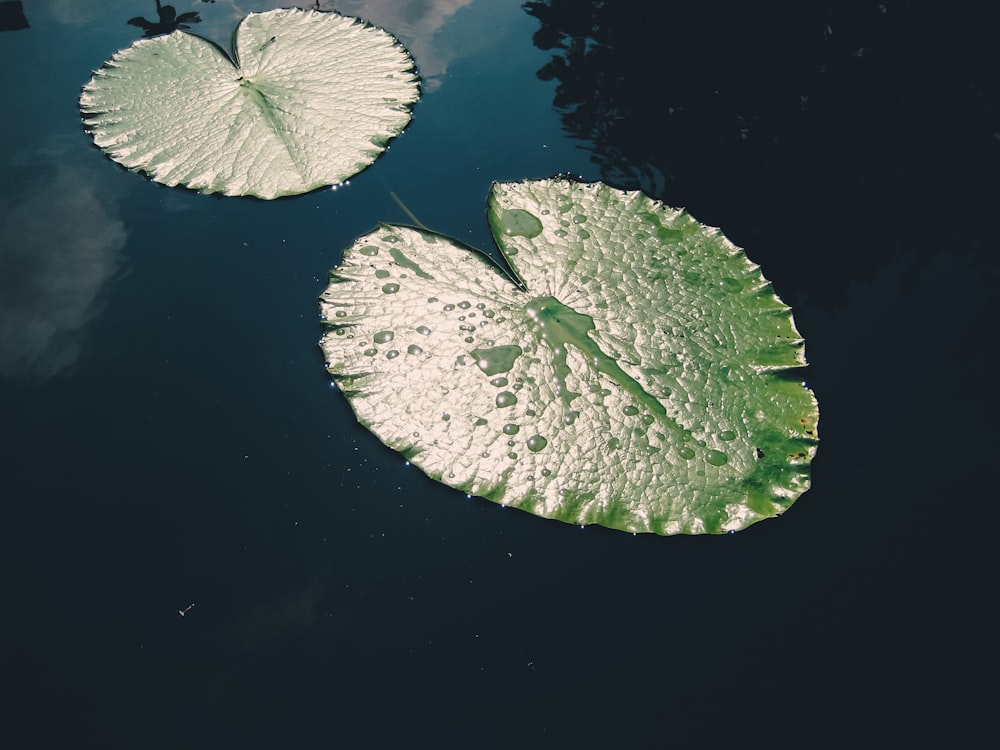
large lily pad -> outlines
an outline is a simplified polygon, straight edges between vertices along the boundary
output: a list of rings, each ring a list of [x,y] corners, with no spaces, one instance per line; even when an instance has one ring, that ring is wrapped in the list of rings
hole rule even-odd
[[[818,411],[814,396],[801,381],[804,347],[790,313],[754,264],[719,232],[640,193],[560,179],[495,184],[489,200],[489,220],[500,249],[520,281],[516,283],[485,256],[443,236],[409,227],[382,225],[347,248],[320,301],[325,330],[321,343],[330,373],[350,402],[360,422],[430,476],[452,487],[545,517],[636,532],[715,533],[737,530],[787,509],[809,486],[809,465],[816,448]]]
[[[86,127],[96,142],[112,159],[167,186],[183,185],[202,192],[270,198],[301,193],[346,180],[372,163],[407,125],[420,90],[410,55],[390,34],[354,18],[326,12],[286,9],[247,15],[234,32],[232,57],[210,41],[183,31],[140,41],[114,55],[83,88],[80,105]]]

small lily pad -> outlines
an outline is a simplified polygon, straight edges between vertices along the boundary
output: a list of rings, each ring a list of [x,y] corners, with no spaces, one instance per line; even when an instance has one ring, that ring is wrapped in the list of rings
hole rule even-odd
[[[86,128],[111,159],[168,186],[182,185],[201,192],[274,198],[341,183],[371,164],[410,121],[412,107],[419,97],[419,85],[410,54],[388,33],[353,17],[326,12],[285,9],[247,15],[234,32],[232,56],[207,39],[182,31],[139,41],[114,55],[84,87],[79,101]]]

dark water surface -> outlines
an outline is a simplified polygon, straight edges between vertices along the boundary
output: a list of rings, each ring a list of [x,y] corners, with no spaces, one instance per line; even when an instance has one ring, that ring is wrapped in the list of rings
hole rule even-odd
[[[979,735],[996,655],[992,635],[995,392],[986,361],[996,339],[989,293],[997,284],[996,208],[1000,129],[989,18],[903,1],[751,4],[460,0],[337,3],[396,33],[416,56],[426,87],[410,127],[372,167],[341,188],[273,202],[209,197],[152,183],[109,162],[81,130],[76,97],[94,69],[142,34],[126,20],[156,14],[153,2],[24,0],[29,28],[0,34],[5,113],[0,119],[0,533],[3,726],[14,747],[135,748],[492,747],[713,747],[739,740],[792,747],[948,741]],[[484,206],[490,183],[561,173],[642,189],[722,230],[756,262],[792,309],[807,343],[808,379],[821,404],[821,442],[810,489],[785,516],[726,537],[658,538],[563,525],[471,498],[430,481],[360,427],[323,370],[316,299],[344,247],[379,221],[410,221],[390,192],[431,228],[492,251]],[[281,2],[177,3],[202,15],[194,30],[226,43],[238,17]]]

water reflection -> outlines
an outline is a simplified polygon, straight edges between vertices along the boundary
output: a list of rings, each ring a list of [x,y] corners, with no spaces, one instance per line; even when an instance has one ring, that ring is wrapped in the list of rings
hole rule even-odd
[[[570,0],[531,0],[522,7],[542,24],[534,37],[536,47],[553,53],[550,61],[538,71],[538,77],[558,84],[554,101],[568,133],[587,142],[605,180],[623,187],[640,188],[654,197],[663,198],[670,180],[687,184],[704,178],[706,164],[745,158],[747,146],[759,148],[794,124],[801,107],[800,95],[808,95],[819,57],[831,53],[819,44],[823,22],[818,13],[726,5],[724,13],[708,4],[689,3],[672,7],[666,17],[655,21],[646,17],[646,4],[632,0],[611,3]]]
[[[29,24],[23,12],[23,4],[18,0],[6,0],[0,3],[0,31],[11,31],[29,28]]]
[[[81,351],[83,327],[99,313],[102,289],[122,268],[121,252],[128,236],[113,204],[99,194],[97,177],[80,167],[60,167],[54,179],[40,186],[25,188],[14,201],[0,199],[0,377],[40,381],[58,374],[75,363]]]
[[[84,26],[92,23],[103,14],[103,9],[100,3],[89,3],[78,0],[49,0],[48,4],[44,4],[38,9],[47,11],[50,16],[59,23],[75,26]]]
[[[178,15],[174,7],[170,5],[161,5],[160,0],[154,0],[157,17],[157,21],[152,21],[140,16],[134,17],[127,21],[128,25],[136,26],[144,30],[143,36],[148,38],[169,33],[178,29],[190,29],[192,23],[200,23],[201,19],[197,12],[186,12]]]

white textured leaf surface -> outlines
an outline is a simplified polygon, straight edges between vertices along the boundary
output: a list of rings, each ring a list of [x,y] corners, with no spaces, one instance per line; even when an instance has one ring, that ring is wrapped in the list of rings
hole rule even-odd
[[[80,104],[86,126],[96,142],[113,160],[169,186],[183,185],[202,192],[270,198],[301,193],[342,182],[371,164],[409,121],[420,91],[410,54],[389,34],[356,19],[333,13],[288,9],[248,15],[239,25],[234,36],[235,64],[216,44],[182,31],[138,42],[114,55],[83,89]]]
[[[494,185],[488,215],[498,244],[526,289],[519,288],[485,256],[434,233],[385,224],[347,249],[320,301],[326,330],[321,342],[328,368],[363,424],[435,479],[472,494],[562,521],[661,534],[729,532],[782,512],[807,488],[819,414],[812,394],[789,369],[804,365],[803,348],[788,308],[777,298],[757,267],[717,231],[638,193],[558,179]]]

